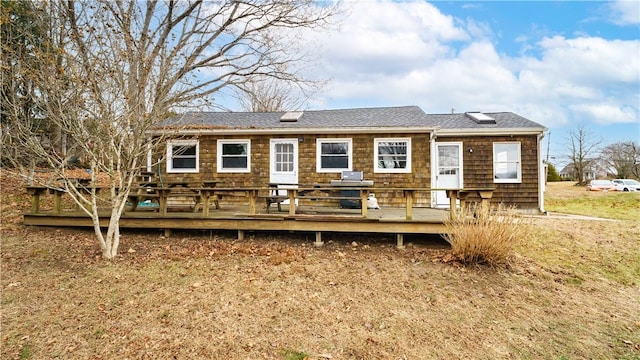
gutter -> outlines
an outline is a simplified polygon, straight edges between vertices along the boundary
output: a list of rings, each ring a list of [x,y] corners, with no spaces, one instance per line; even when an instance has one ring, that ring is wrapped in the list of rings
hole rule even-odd
[[[537,136],[538,158],[539,179],[538,194],[538,201],[539,209],[542,214],[546,214],[544,207],[544,196],[546,184],[546,172],[544,168],[545,165],[542,158],[542,140],[546,134],[543,132]]]
[[[490,135],[496,136],[497,135],[501,136],[504,135],[535,135],[544,134],[547,130],[547,128],[493,128],[471,129],[465,129],[459,128],[457,129],[441,129],[437,132],[439,136],[474,136],[481,135],[485,136]]]

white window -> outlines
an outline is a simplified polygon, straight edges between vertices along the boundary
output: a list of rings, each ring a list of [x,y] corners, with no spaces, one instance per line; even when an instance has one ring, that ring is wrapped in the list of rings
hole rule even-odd
[[[374,140],[374,172],[379,173],[411,173],[411,142],[410,138],[379,138]]]
[[[339,172],[352,169],[352,139],[338,138],[340,139],[317,139],[317,172]]]
[[[521,183],[522,178],[521,163],[521,144],[518,142],[507,142],[503,143],[493,143],[493,163],[494,183]]]
[[[236,139],[228,140],[218,140],[217,145],[217,172],[250,172],[251,167],[250,160],[250,140],[246,139],[240,140]]]
[[[167,173],[197,173],[199,170],[199,142],[196,140],[172,140],[167,143]]]

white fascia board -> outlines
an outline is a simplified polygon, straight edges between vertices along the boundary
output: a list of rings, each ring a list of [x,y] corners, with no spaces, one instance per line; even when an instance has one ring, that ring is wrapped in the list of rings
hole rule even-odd
[[[545,128],[504,128],[482,129],[470,129],[466,128],[464,129],[441,129],[437,131],[438,136],[474,136],[481,135],[485,136],[490,135],[496,136],[511,135],[536,135],[544,133],[549,129]]]
[[[335,128],[300,128],[252,129],[248,128],[236,129],[214,128],[208,129],[172,129],[168,131],[158,130],[151,130],[147,133],[151,135],[156,135],[171,134],[187,136],[202,135],[299,135],[322,134],[370,134],[393,133],[431,133],[436,131],[440,128],[434,127],[337,127]]]

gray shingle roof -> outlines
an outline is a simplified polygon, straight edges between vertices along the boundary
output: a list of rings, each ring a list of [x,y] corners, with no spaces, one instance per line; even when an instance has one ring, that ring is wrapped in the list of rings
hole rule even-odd
[[[542,125],[510,112],[485,113],[496,120],[496,124],[479,124],[463,113],[447,114],[427,114],[420,108],[415,106],[364,108],[329,110],[305,110],[297,122],[281,122],[280,118],[287,112],[192,112],[180,115],[168,119],[161,125],[178,126],[187,126],[191,128],[262,129],[296,129],[313,128],[317,129],[328,128],[378,128],[400,127],[454,129],[476,129],[537,128],[544,130]]]

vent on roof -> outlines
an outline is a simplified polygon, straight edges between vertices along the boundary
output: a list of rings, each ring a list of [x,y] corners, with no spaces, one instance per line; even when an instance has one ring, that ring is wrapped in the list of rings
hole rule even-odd
[[[479,124],[496,124],[496,123],[495,119],[481,112],[480,112],[474,111],[476,112],[466,112],[465,114],[474,121]]]
[[[295,122],[299,120],[303,114],[303,112],[301,111],[291,111],[293,112],[288,112],[283,115],[280,119],[280,122]]]

